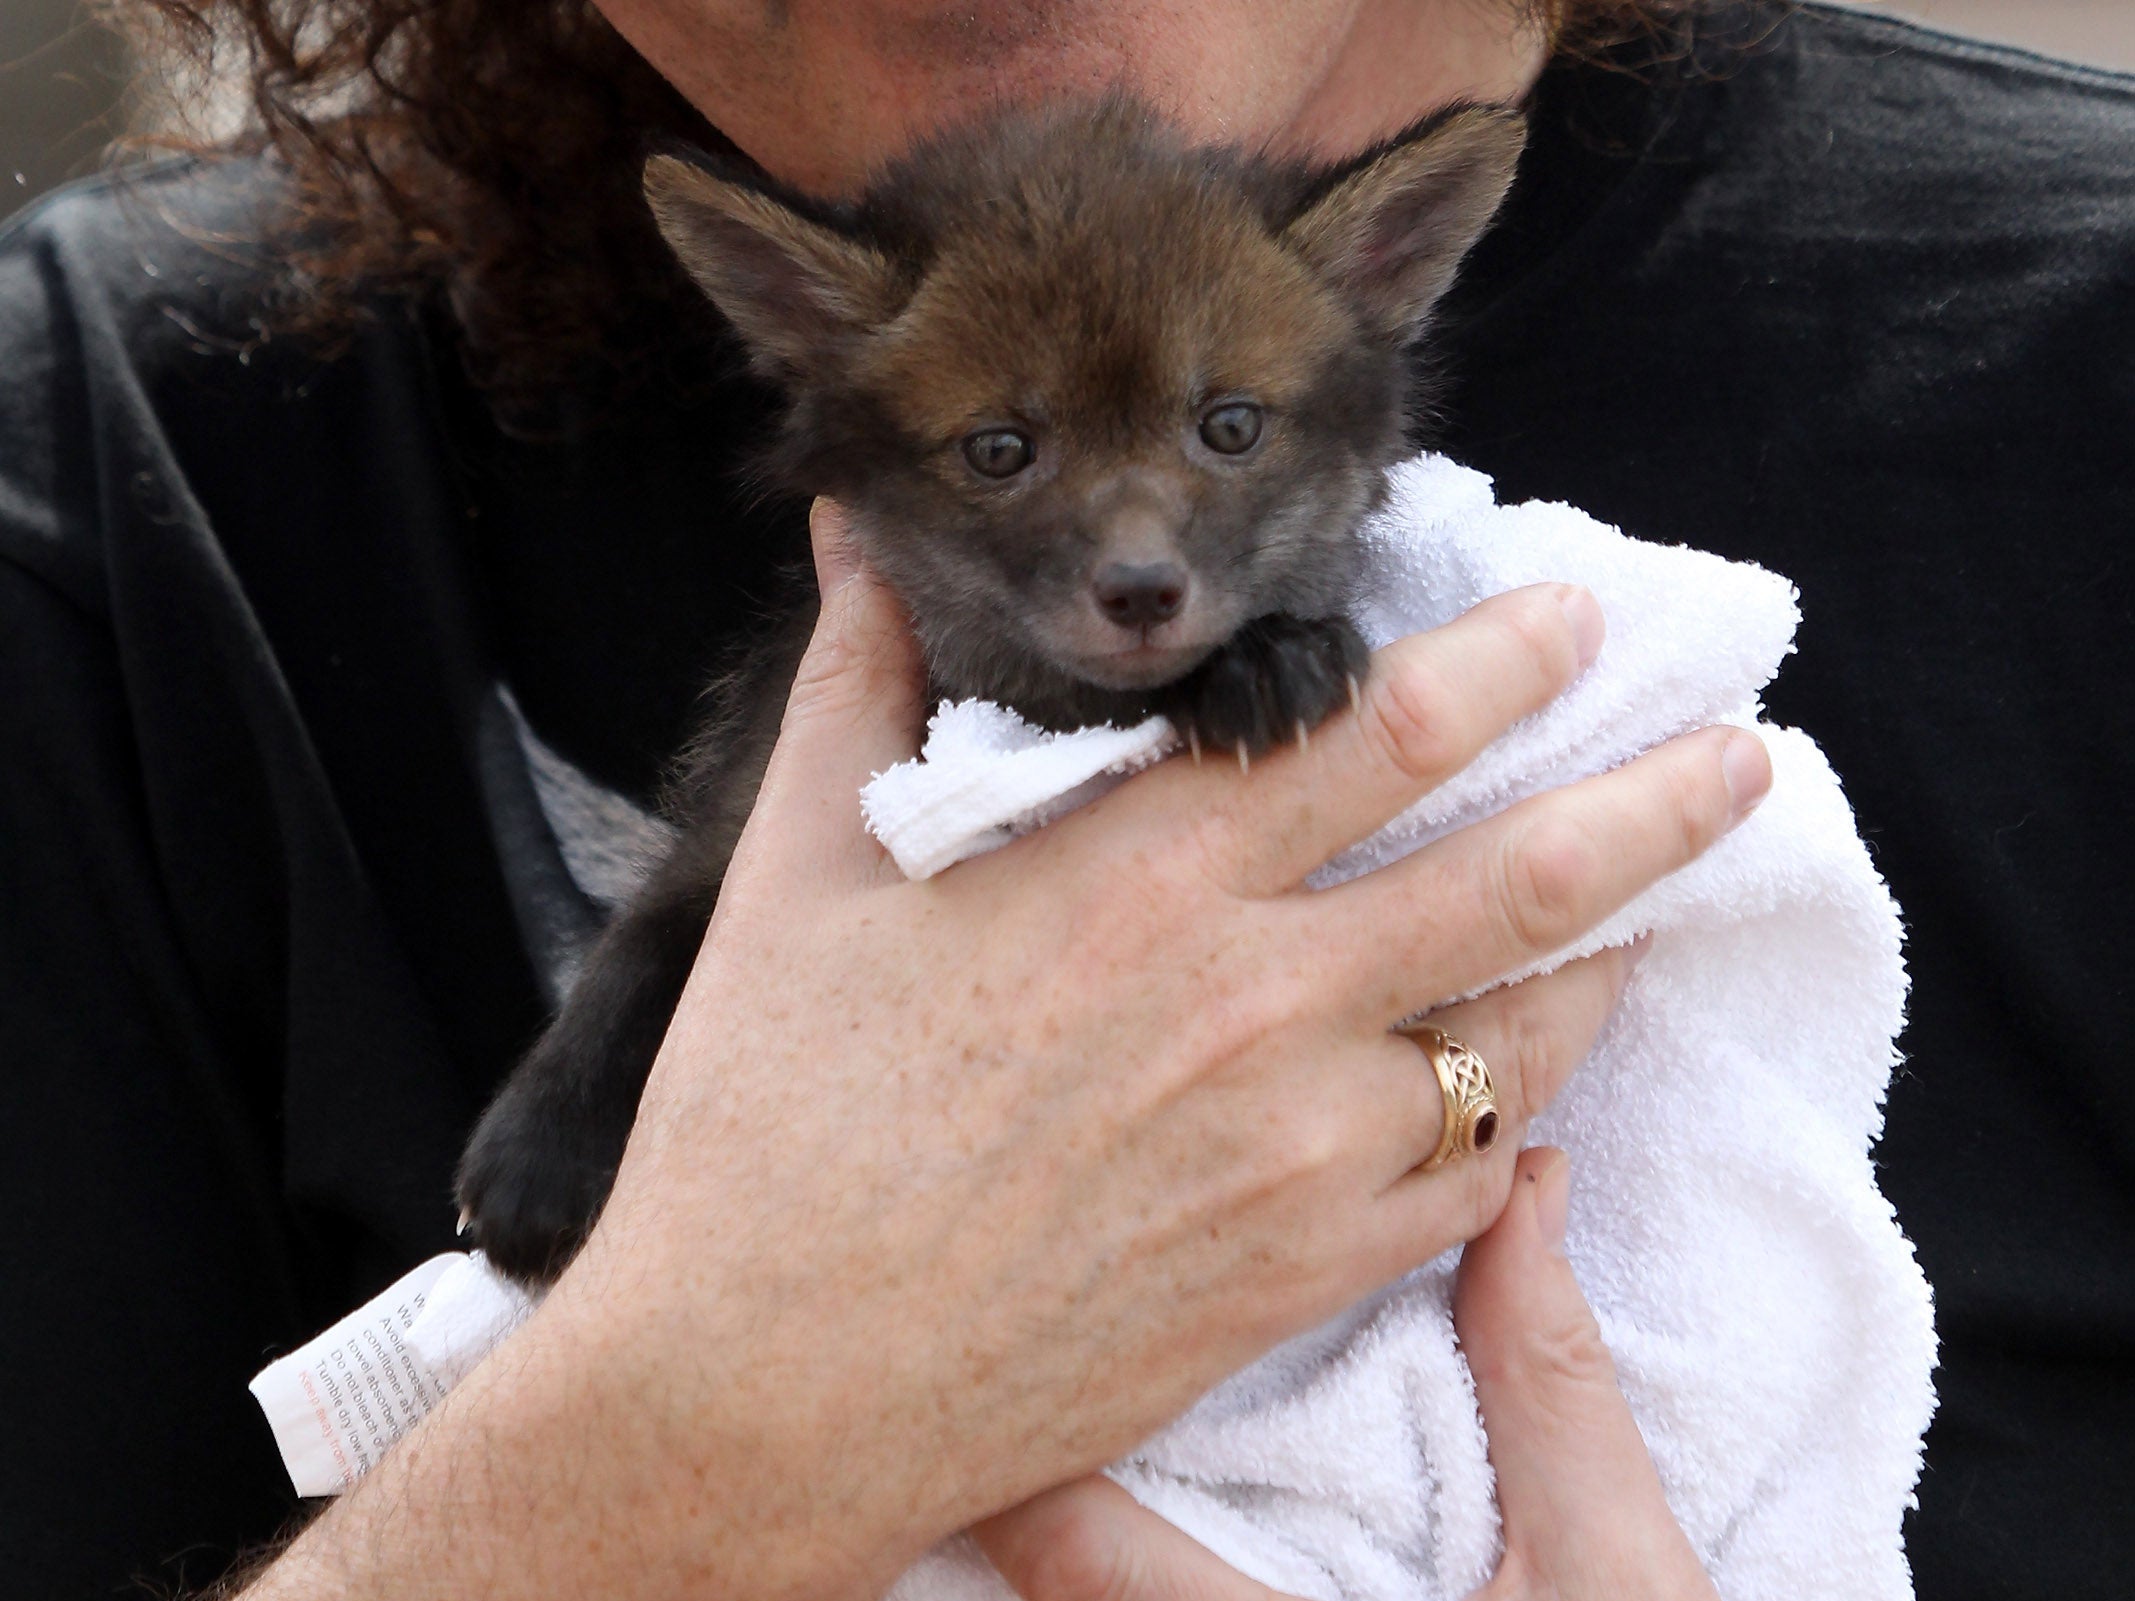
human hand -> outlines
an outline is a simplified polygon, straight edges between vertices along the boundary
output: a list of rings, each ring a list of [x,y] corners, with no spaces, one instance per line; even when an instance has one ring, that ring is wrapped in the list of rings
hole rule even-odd
[[[826,1463],[852,1469],[836,1531],[870,1550],[858,1587],[884,1581],[935,1537],[1115,1455],[1267,1348],[1482,1228],[1504,1204],[1519,1130],[1583,1053],[1614,999],[1621,959],[1600,959],[1478,1005],[1461,1026],[1496,1069],[1508,1140],[1497,1154],[1418,1175],[1442,1117],[1434,1080],[1389,1023],[1557,948],[1715,838],[1738,816],[1722,754],[1753,801],[1767,772],[1756,740],[1731,730],[1690,737],[1604,778],[1532,802],[1369,879],[1320,896],[1298,892],[1306,873],[1398,812],[1568,683],[1600,637],[1591,598],[1552,586],[1504,597],[1381,657],[1362,710],[1253,769],[1169,763],[1027,841],[926,883],[904,883],[858,826],[852,796],[868,775],[914,751],[924,677],[900,609],[823,537],[825,617],[697,969],[653,1076],[607,1215],[558,1293],[560,1318],[647,1323],[679,1336],[629,1359],[645,1411],[693,1418],[694,1456],[738,1445],[777,1486],[777,1515],[820,1542]]]
[[[1521,1155],[1512,1199],[1489,1230],[1466,1247],[1455,1294],[1455,1322],[1475,1381],[1497,1479],[1506,1548],[1498,1570],[1477,1601],[1581,1601],[1633,1596],[1649,1601],[1713,1601],[1716,1592],[1667,1505],[1656,1472],[1616,1383],[1613,1364],[1561,1249],[1571,1167],[1562,1152],[1536,1148]],[[1051,1491],[973,1530],[982,1550],[1025,1601],[1281,1601],[1276,1592],[1249,1579],[1103,1478],[1092,1476]]]
[[[322,1561],[355,1551],[365,1577],[421,1575],[423,1594],[708,1593],[874,1595],[935,1540],[1107,1462],[1264,1351],[1487,1226],[1506,1203],[1522,1126],[1547,1103],[1611,1009],[1626,958],[1605,955],[1467,1005],[1455,1027],[1492,1065],[1504,1127],[1496,1150],[1421,1174],[1443,1121],[1436,1079],[1391,1023],[1558,949],[1730,828],[1760,797],[1770,770],[1753,735],[1712,729],[1464,831],[1370,878],[1317,895],[1300,888],[1310,870],[1400,812],[1570,682],[1600,643],[1600,612],[1581,591],[1549,585],[1505,596],[1378,656],[1360,710],[1254,765],[1165,763],[1034,837],[925,883],[905,883],[861,827],[853,797],[868,776],[916,750],[925,678],[903,614],[887,591],[845,562],[828,512],[816,520],[824,609],[754,813],[650,1082],[607,1211],[534,1320],[477,1371],[307,1541],[312,1596]]]

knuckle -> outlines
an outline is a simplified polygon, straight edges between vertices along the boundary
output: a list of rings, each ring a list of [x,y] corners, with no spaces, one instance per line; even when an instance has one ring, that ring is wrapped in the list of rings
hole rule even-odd
[[[1503,1355],[1514,1379],[1527,1392],[1541,1397],[1579,1391],[1602,1385],[1615,1386],[1614,1365],[1596,1322],[1581,1308],[1574,1313],[1565,1312],[1527,1325]]]
[[[1128,1546],[1118,1538],[1108,1518],[1079,1501],[1048,1519],[1041,1538],[1034,1540],[1018,1587],[1027,1601],[1130,1601],[1137,1589]]]
[[[1337,1119],[1323,1113],[1302,1118],[1288,1131],[1286,1155],[1288,1168],[1299,1178],[1310,1180],[1346,1168],[1349,1143],[1345,1130]]]
[[[1555,1076],[1554,1070],[1569,1050],[1567,1031],[1557,1013],[1523,994],[1514,1001],[1499,1025],[1504,1040],[1497,1053],[1499,1059],[1489,1060],[1502,1114],[1510,1121],[1531,1112],[1530,1097],[1535,1086],[1551,1083]]]
[[[1505,858],[1501,890],[1502,911],[1509,929],[1521,946],[1540,954],[1556,949],[1579,932],[1602,864],[1596,845],[1584,831],[1566,821],[1551,818],[1538,821],[1514,841]]]
[[[1713,774],[1716,762],[1679,763],[1671,773],[1668,798],[1669,812],[1675,823],[1674,843],[1679,859],[1686,862],[1704,852],[1725,830],[1730,808],[1723,786]]]
[[[1226,901],[1233,899],[1247,870],[1245,864],[1254,860],[1259,850],[1269,848],[1270,827],[1266,819],[1253,810],[1241,796],[1226,793],[1186,820],[1174,836],[1174,846],[1164,859],[1170,864],[1171,880],[1180,893]]]
[[[1550,591],[1521,591],[1515,604],[1507,605],[1499,622],[1545,679],[1566,682],[1577,670],[1577,647],[1563,609]]]
[[[1458,705],[1443,679],[1414,662],[1394,663],[1370,679],[1363,701],[1362,731],[1380,759],[1405,780],[1419,784],[1435,782],[1463,764]]]
[[[1266,954],[1265,943],[1249,929],[1225,938],[1151,931],[1147,922],[1129,934],[1109,929],[1078,934],[1063,953],[1065,965],[1058,993],[1071,997],[1113,996],[1118,1004],[1142,1003],[1167,1020],[1160,1039],[1150,1042],[1147,1057],[1168,1064],[1166,1081],[1175,1092],[1217,1080],[1270,1059],[1271,1049],[1281,1054],[1301,1020],[1327,1004],[1324,992],[1315,993]],[[1190,1008],[1177,1004],[1181,993],[1196,997]],[[1257,1137],[1256,1129],[1241,1132],[1241,1140]]]
[[[1252,1142],[1254,1178],[1250,1187],[1256,1191],[1284,1191],[1316,1181],[1344,1168],[1349,1149],[1346,1134],[1338,1119],[1314,1108],[1293,1106],[1267,1114]]]
[[[883,686],[909,671],[913,646],[899,615],[864,605],[859,597],[831,601],[797,666],[788,700],[788,720],[850,710],[880,693]]]

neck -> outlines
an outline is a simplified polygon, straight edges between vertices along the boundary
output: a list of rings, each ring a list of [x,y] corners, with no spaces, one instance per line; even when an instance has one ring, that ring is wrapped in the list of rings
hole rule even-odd
[[[1315,159],[1339,160],[1363,150],[1455,100],[1507,103],[1526,93],[1546,61],[1548,42],[1521,0],[1040,0],[782,0],[596,0],[610,22],[726,135],[781,179],[820,194],[852,194],[888,159],[931,130],[1001,103],[1127,89],[1206,139]]]
[[[1297,108],[1270,141],[1276,150],[1313,159],[1341,160],[1397,134],[1426,114],[1458,101],[1509,105],[1527,95],[1550,56],[1547,28],[1517,7],[1464,0],[1360,0],[1356,19]]]

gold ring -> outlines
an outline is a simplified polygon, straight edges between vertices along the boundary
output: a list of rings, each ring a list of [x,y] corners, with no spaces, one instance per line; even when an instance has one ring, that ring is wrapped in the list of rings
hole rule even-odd
[[[1438,1149],[1415,1170],[1423,1173],[1440,1167],[1457,1157],[1486,1152],[1494,1146],[1503,1127],[1492,1078],[1482,1058],[1467,1045],[1439,1029],[1425,1024],[1398,1026],[1392,1031],[1415,1043],[1430,1062],[1441,1090],[1445,1114]]]

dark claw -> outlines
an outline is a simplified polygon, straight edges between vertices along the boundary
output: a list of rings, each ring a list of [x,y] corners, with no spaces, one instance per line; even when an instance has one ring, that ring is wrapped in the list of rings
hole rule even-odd
[[[1305,744],[1307,733],[1355,697],[1351,682],[1368,672],[1369,655],[1354,627],[1344,618],[1300,619],[1277,615],[1254,620],[1198,669],[1169,691],[1160,707],[1189,732],[1194,744],[1239,751],[1242,763],[1282,740]]]
[[[712,867],[679,851],[661,870],[683,886],[679,891],[663,879],[620,914],[590,951],[564,1006],[480,1118],[461,1161],[457,1196],[474,1242],[503,1272],[527,1285],[553,1281],[581,1245],[604,1205],[634,1122],[640,1094],[702,940],[725,857],[716,854]]]
[[[611,1187],[620,1144],[607,1161],[590,1151],[584,1121],[536,1104],[536,1097],[506,1093],[484,1118],[462,1160],[458,1185],[467,1235],[498,1269],[523,1284],[543,1284],[553,1280],[582,1244]]]

